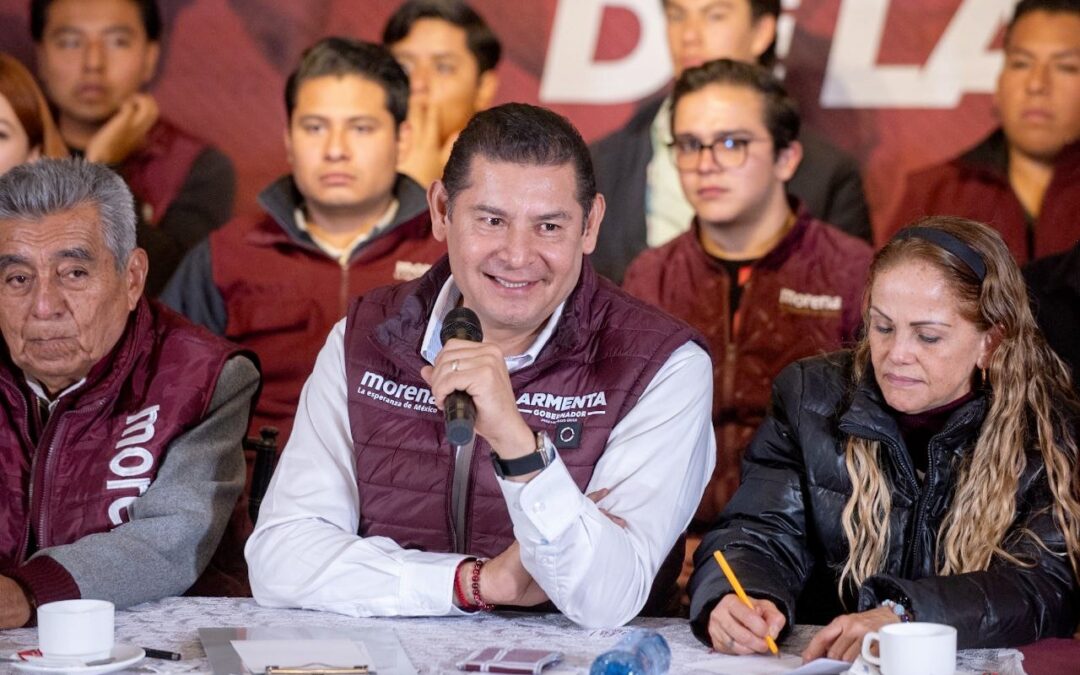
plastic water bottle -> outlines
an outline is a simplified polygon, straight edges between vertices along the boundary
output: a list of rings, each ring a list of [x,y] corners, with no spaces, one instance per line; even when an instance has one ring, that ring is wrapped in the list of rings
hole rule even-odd
[[[614,648],[599,655],[591,665],[590,675],[663,675],[669,671],[671,659],[671,651],[665,639],[654,630],[636,629],[621,638]]]

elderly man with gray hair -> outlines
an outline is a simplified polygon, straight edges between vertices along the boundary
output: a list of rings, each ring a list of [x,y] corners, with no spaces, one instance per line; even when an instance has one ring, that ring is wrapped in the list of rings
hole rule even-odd
[[[83,597],[110,600],[120,607],[184,592],[207,567],[245,480],[241,443],[259,381],[255,358],[142,296],[148,267],[146,252],[135,247],[135,216],[131,194],[119,176],[100,165],[70,160],[46,160],[21,166],[0,177],[0,454],[0,627],[20,626],[33,619],[34,607],[50,601]]]

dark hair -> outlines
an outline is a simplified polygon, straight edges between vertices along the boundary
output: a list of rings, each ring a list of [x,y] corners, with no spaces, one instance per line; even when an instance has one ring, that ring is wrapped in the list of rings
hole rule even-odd
[[[422,19],[438,19],[452,24],[465,30],[467,45],[478,65],[478,74],[497,68],[502,49],[497,37],[481,16],[468,5],[460,0],[407,0],[395,12],[388,21],[384,29],[382,39],[383,44],[390,46],[406,38],[416,22]]]
[[[675,83],[672,95],[672,134],[674,135],[674,112],[683,97],[712,85],[724,85],[745,87],[761,94],[764,104],[764,122],[774,143],[774,153],[788,147],[797,139],[800,128],[800,119],[797,104],[777,78],[764,66],[727,59],[718,59],[685,70]]]
[[[300,85],[309,80],[327,76],[356,75],[379,85],[386,93],[386,106],[398,126],[405,120],[408,109],[409,85],[408,76],[386,48],[380,45],[342,37],[327,37],[314,44],[303,53],[299,66],[287,79],[284,96],[287,115],[287,119],[291,120]]]
[[[458,194],[469,187],[469,176],[473,157],[481,156],[489,160],[524,165],[551,166],[573,165],[576,177],[576,199],[582,209],[584,218],[588,216],[597,192],[593,165],[586,143],[576,128],[564,117],[548,109],[521,103],[508,103],[475,114],[456,140],[444,169],[442,181],[448,194],[451,205]]]
[[[781,0],[750,0],[752,20],[755,22],[766,16],[772,16],[778,23],[781,12]],[[771,68],[777,60],[777,43],[775,37],[766,49],[759,57],[760,64]]]
[[[755,23],[765,16],[770,16],[778,21],[781,13],[781,0],[747,0],[750,6],[751,16],[753,22]],[[759,56],[758,61],[762,65],[771,67],[777,62],[776,43],[775,36],[773,40],[763,53]],[[668,0],[661,0],[662,5],[666,7]]]
[[[1006,26],[1005,35],[1005,42],[1007,46],[1012,31],[1020,19],[1028,14],[1039,11],[1051,13],[1067,13],[1080,14],[1080,0],[1022,0],[1016,4],[1012,18]]]
[[[162,22],[160,10],[156,0],[128,0],[138,7],[146,35],[149,41],[156,42],[160,40],[162,29]],[[30,0],[30,23],[31,35],[34,42],[41,42],[47,20],[48,10],[54,0]]]

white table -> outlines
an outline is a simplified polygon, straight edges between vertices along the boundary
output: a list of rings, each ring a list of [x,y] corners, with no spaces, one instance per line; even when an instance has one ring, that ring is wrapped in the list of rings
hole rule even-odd
[[[639,618],[625,628],[593,630],[582,628],[559,615],[485,613],[468,617],[425,618],[354,618],[314,611],[270,609],[259,606],[249,599],[219,598],[170,598],[140,605],[116,614],[116,641],[182,653],[184,660],[176,663],[147,658],[129,672],[211,672],[196,631],[204,627],[279,627],[302,626],[342,630],[392,626],[415,668],[421,673],[457,672],[452,664],[473,649],[485,646],[519,646],[561,650],[565,661],[559,672],[586,673],[594,656],[610,648],[629,627],[644,627],[659,630],[672,648],[672,673],[755,672],[753,665],[742,665],[735,670],[703,669],[702,663],[711,661],[715,669],[722,661],[692,635],[685,620]],[[972,671],[992,670],[1005,675],[1022,675],[1021,654],[1013,650],[982,650],[962,653],[961,666]],[[36,645],[36,630],[31,628],[0,632],[0,649],[8,652]],[[814,631],[814,627],[799,627],[780,645],[783,652],[798,653]],[[0,672],[12,672],[9,668],[0,668]]]

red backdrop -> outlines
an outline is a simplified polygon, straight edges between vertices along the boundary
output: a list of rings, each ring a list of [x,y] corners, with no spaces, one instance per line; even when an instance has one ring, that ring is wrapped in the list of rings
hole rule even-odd
[[[879,229],[898,199],[903,177],[910,170],[940,161],[975,143],[995,125],[990,93],[1000,64],[1000,28],[1014,0],[785,0],[781,43],[788,85],[800,101],[805,121],[859,158],[876,225]],[[252,211],[256,192],[286,168],[281,141],[284,117],[281,95],[285,77],[304,48],[320,36],[337,33],[375,40],[398,0],[162,0],[167,23],[164,60],[152,89],[169,117],[215,143],[234,159],[240,180],[237,210]],[[591,141],[625,122],[637,101],[665,86],[670,73],[659,0],[473,0],[474,5],[502,37],[506,56],[499,69],[502,85],[496,102],[516,100],[545,104],[570,117]],[[33,63],[33,48],[28,36],[25,0],[0,0],[0,48]]]

